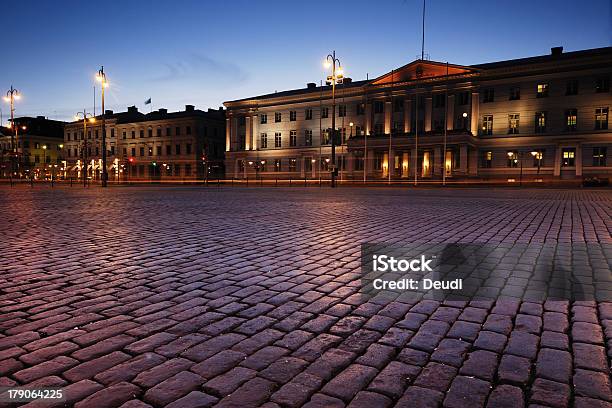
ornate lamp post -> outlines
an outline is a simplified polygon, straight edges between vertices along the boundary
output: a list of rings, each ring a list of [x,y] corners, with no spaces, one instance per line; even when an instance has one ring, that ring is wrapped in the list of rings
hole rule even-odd
[[[332,84],[332,120],[331,159],[331,186],[332,188],[336,187],[335,183],[336,171],[335,142],[336,144],[335,111],[335,93],[336,83],[343,83],[343,70],[340,61],[336,56],[334,51],[326,57],[325,66],[327,69],[331,68],[331,75],[327,76],[327,85]]]
[[[16,144],[18,131],[18,127],[14,123],[14,101],[21,98],[20,92],[11,85],[10,89],[7,92],[4,100],[10,104],[10,112],[11,120],[10,118],[11,138],[11,174],[16,173],[16,164],[15,160],[17,153]]]
[[[102,106],[102,167],[102,187],[107,187],[108,174],[107,171],[107,151],[106,142],[105,121],[105,117],[106,113],[105,108],[105,88],[109,87],[104,70],[103,65],[97,74],[96,79],[101,82]]]

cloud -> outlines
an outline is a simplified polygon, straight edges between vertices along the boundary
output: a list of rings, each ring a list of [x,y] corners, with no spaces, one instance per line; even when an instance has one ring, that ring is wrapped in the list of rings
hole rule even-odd
[[[215,80],[224,79],[234,82],[245,82],[248,78],[248,74],[238,65],[214,59],[210,57],[196,53],[191,53],[184,60],[171,63],[167,63],[163,64],[165,72],[158,76],[149,79],[154,82],[161,82],[174,81],[199,77],[200,79],[203,74],[213,76]]]

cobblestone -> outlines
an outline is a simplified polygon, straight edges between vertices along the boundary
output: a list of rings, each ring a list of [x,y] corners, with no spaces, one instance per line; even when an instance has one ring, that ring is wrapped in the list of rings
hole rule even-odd
[[[492,190],[314,189],[140,187],[33,189],[1,187],[0,292],[0,385],[65,386],[68,406],[176,407],[392,407],[570,407],[611,407],[610,364],[612,349],[612,303],[588,301],[501,299],[443,302],[426,299],[368,297],[360,293],[360,244],[367,242],[411,243],[416,241],[482,243],[507,251],[498,265],[481,265],[496,271],[485,281],[493,289],[501,288],[504,281],[521,288],[538,262],[536,251],[517,260],[507,255],[524,243],[543,248],[576,247],[576,257],[559,259],[570,267],[585,267],[585,278],[607,273],[604,252],[590,254],[584,245],[612,245],[612,193],[608,190]],[[38,401],[25,406],[42,407]]]

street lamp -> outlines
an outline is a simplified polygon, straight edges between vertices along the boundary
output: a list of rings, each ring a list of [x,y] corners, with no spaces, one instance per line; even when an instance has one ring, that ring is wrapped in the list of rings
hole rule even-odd
[[[43,171],[43,182],[46,178],[46,155],[47,145],[43,145],[42,147],[43,151],[43,163],[42,167]]]
[[[102,187],[107,187],[107,181],[108,177],[107,170],[107,152],[106,143],[105,120],[105,90],[108,86],[106,75],[105,76],[103,65],[96,76],[96,79],[101,82],[102,96],[102,168]]]
[[[510,151],[507,153],[509,158],[515,162],[519,162],[520,168],[519,182],[519,186],[522,186],[523,165],[522,154],[523,153],[519,151],[515,154],[514,152]]]
[[[327,84],[332,84],[332,130],[331,153],[331,188],[335,187],[336,168],[335,151],[336,134],[335,123],[335,93],[336,83],[343,83],[343,69],[339,59],[335,57],[335,50],[327,56],[324,62],[324,66],[328,69],[331,68],[331,75],[327,76]]]
[[[539,176],[541,166],[542,156],[543,156],[541,151],[532,151],[531,154],[537,161],[537,173]]]
[[[352,122],[349,123],[350,129],[350,136],[348,137],[352,138],[353,134],[353,129],[354,123]]]
[[[14,124],[14,112],[15,110],[14,105],[14,101],[21,98],[20,92],[11,85],[10,89],[7,92],[4,100],[10,104],[10,113],[11,119],[10,119],[11,137],[11,148],[12,156],[11,173],[16,173],[16,165],[15,158],[17,153],[16,146],[17,139],[18,129]]]
[[[85,188],[87,185],[87,171],[88,173],[87,162],[87,121],[94,123],[95,121],[95,117],[84,109],[82,112],[78,112],[75,116],[75,121],[83,120],[83,141],[81,149],[82,156],[83,162],[83,170],[82,168],[83,176],[83,184]]]

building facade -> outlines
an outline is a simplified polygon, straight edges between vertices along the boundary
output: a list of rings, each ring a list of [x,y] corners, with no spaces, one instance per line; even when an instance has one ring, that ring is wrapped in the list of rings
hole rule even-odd
[[[63,130],[65,122],[47,119],[43,116],[35,117],[19,117],[14,119],[14,126],[10,128],[0,128],[0,150],[1,154],[0,163],[0,177],[5,178],[11,176],[15,178],[25,178],[44,179],[61,174],[65,167],[63,143]]]
[[[455,65],[425,60],[418,60],[371,80],[355,81],[348,79],[336,86],[334,110],[331,86],[317,86],[311,83],[305,88],[226,102],[226,173],[228,177],[328,178],[331,158],[331,114],[336,114],[337,165],[340,180],[413,180],[430,182],[491,181],[516,182],[527,181],[580,180],[587,177],[608,178],[612,176],[612,134],[609,129],[609,110],[611,105],[612,47],[564,53],[562,47],[555,47],[549,55],[468,66]]]
[[[108,178],[109,182],[132,181],[189,181],[223,174],[224,137],[223,132],[225,111],[221,109],[204,111],[195,109],[193,105],[186,105],[185,111],[169,112],[164,108],[145,114],[140,112],[133,106],[126,111],[117,113],[107,110],[105,122],[107,150],[107,164]],[[68,164],[66,177],[82,179],[86,170],[87,178],[97,180],[101,179],[102,163],[102,117],[98,116],[84,124],[82,119],[66,124],[64,131],[64,147]]]

